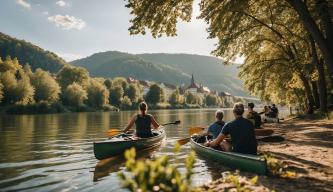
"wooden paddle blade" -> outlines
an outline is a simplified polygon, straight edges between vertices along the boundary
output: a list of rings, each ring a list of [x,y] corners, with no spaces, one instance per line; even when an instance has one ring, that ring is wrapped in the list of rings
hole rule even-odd
[[[274,132],[274,130],[270,129],[255,129],[255,135],[258,136],[268,136],[273,134]]]
[[[199,133],[205,130],[205,128],[203,127],[190,127],[188,131],[190,135],[192,135],[198,133]]]
[[[191,138],[189,136],[188,138],[184,138],[177,141],[178,144],[180,145],[184,145],[189,142]]]

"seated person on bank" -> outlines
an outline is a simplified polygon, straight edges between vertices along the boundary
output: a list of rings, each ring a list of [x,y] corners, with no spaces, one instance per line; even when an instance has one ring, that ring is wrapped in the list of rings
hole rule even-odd
[[[233,108],[233,112],[235,119],[225,124],[219,136],[214,140],[205,144],[206,146],[215,147],[220,146],[222,150],[255,155],[257,154],[257,143],[255,135],[254,125],[250,121],[246,119],[242,116],[244,112],[244,105],[241,103],[236,103]],[[231,142],[230,143],[224,139],[230,134]]]
[[[151,129],[151,123],[155,129],[161,128],[160,127],[160,126],[156,121],[154,117],[150,114],[147,114],[148,107],[146,103],[145,102],[141,102],[139,105],[140,114],[134,114],[126,128],[122,131],[126,133],[128,131],[132,128],[135,123],[136,127],[136,136],[143,138],[151,137],[154,136]]]
[[[224,115],[222,111],[221,110],[217,110],[215,114],[216,120],[216,122],[212,123],[208,128],[206,135],[212,135],[214,140],[216,138],[217,138],[221,131],[223,126],[224,126],[225,122],[223,120]]]
[[[279,113],[278,109],[275,104],[272,104],[271,110],[272,114],[271,116],[274,118],[277,118],[278,117],[278,113]]]
[[[259,129],[262,123],[260,114],[258,112],[254,111],[254,103],[248,103],[248,113],[246,117],[248,119],[254,124],[255,129]]]

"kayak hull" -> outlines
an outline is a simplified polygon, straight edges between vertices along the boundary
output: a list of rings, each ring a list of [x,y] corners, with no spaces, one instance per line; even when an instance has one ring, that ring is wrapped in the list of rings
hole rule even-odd
[[[208,147],[206,147],[196,142],[194,138],[191,138],[191,147],[197,154],[206,158],[209,159],[219,162],[224,165],[229,167],[259,174],[263,175],[266,174],[267,170],[267,166],[266,161],[258,156],[254,155],[243,154],[231,152],[226,152],[218,150]]]
[[[127,134],[120,134],[105,141],[95,142],[94,143],[94,154],[96,158],[96,159],[100,160],[116,156],[123,154],[126,150],[131,148],[134,147],[137,151],[156,146],[160,145],[165,137],[165,132],[164,130],[160,130],[158,131],[153,131],[153,132],[155,136],[147,138],[142,138],[130,139]],[[121,138],[126,138],[124,139]]]

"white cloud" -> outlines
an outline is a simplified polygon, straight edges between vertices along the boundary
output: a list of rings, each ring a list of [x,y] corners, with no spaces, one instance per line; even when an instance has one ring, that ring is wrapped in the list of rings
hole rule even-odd
[[[31,7],[31,5],[25,0],[17,0],[16,2],[21,6],[25,8],[30,9]]]
[[[44,11],[43,13],[44,15],[48,15],[50,13],[48,11]]]
[[[57,1],[56,3],[58,6],[63,7],[67,5],[67,3],[65,1],[61,0]]]
[[[51,22],[55,23],[57,27],[59,27],[66,30],[73,29],[75,29],[80,30],[86,26],[86,23],[81,19],[73,17],[75,16],[63,15],[58,15],[60,14],[48,17],[48,20]]]

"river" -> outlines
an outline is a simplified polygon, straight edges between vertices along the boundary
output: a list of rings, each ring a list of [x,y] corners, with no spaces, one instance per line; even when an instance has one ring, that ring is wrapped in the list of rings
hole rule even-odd
[[[110,128],[123,128],[134,113],[130,111],[117,112],[76,113],[33,115],[0,115],[0,191],[91,191],[95,190],[100,191],[122,191],[121,184],[117,176],[117,172],[124,170],[124,164],[122,160],[111,162],[101,167],[99,161],[94,157],[92,141],[107,137],[103,134]],[[185,170],[184,162],[186,157],[190,150],[190,146],[188,144],[181,147],[180,153],[174,153],[174,145],[178,139],[188,136],[187,128],[193,126],[206,126],[215,120],[214,114],[216,109],[193,109],[191,110],[162,110],[150,111],[160,124],[181,120],[181,124],[176,126],[172,125],[165,127],[167,137],[163,145],[159,148],[146,154],[151,158],[162,155],[168,155],[171,163],[178,167],[181,172]],[[195,186],[203,184],[220,177],[221,173],[229,169],[225,167],[197,156],[197,158],[194,169],[193,182]],[[231,109],[224,109],[225,121],[230,121],[233,117]]]

